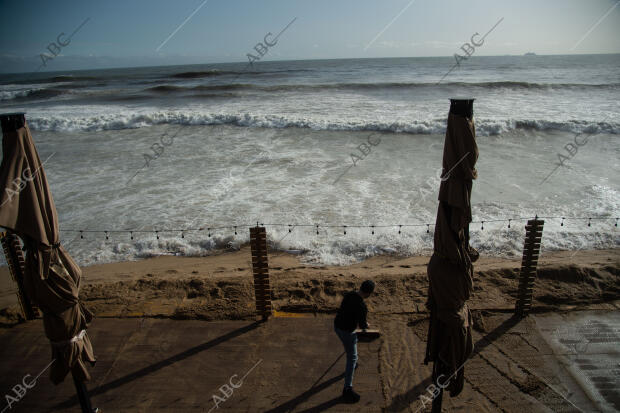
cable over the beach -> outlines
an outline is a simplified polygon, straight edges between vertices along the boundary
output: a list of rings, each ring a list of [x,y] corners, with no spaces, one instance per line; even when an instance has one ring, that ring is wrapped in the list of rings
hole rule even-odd
[[[206,231],[209,238],[215,231],[228,230],[237,235],[241,229],[248,229],[254,227],[285,227],[290,234],[295,228],[314,228],[319,235],[321,229],[341,229],[345,236],[348,229],[369,229],[374,236],[376,229],[394,228],[401,235],[403,228],[425,227],[428,234],[431,227],[436,225],[428,222],[393,224],[348,224],[326,223],[264,223],[259,221],[251,224],[233,224],[179,228],[165,228],[149,230],[131,229],[61,229],[62,232],[79,233],[82,240],[87,233],[98,234],[104,234],[107,240],[113,234],[128,234],[133,241],[135,234],[154,234],[158,240],[161,234],[177,234],[184,238],[185,234],[202,232]],[[603,223],[607,220],[612,227],[617,228],[619,217],[607,216],[591,216],[577,217],[555,216],[537,216],[476,220],[470,224],[480,224],[480,230],[484,230],[484,224],[507,222],[507,228],[511,228],[514,222],[526,221],[532,219],[549,219],[558,220],[561,227],[565,226],[565,222],[576,221],[582,221],[587,227],[591,227],[594,222],[598,221]]]

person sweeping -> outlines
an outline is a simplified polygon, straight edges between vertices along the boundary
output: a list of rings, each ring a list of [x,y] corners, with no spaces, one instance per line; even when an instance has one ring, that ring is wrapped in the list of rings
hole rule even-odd
[[[371,280],[366,280],[361,285],[359,291],[351,291],[345,295],[334,321],[334,330],[342,342],[346,353],[346,364],[344,386],[342,397],[346,402],[355,403],[360,400],[360,395],[353,390],[352,384],[354,371],[357,365],[357,334],[354,332],[357,328],[366,329],[370,326],[367,321],[367,315],[368,311],[363,299],[368,298],[373,292],[376,284]]]

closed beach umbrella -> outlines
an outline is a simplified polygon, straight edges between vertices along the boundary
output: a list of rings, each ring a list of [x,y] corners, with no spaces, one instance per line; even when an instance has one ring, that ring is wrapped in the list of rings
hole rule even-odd
[[[23,119],[23,115],[1,116],[3,133],[3,158],[0,167],[0,226],[10,229],[23,239],[26,251],[24,285],[29,298],[42,310],[45,333],[51,343],[52,361],[50,376],[54,384],[60,384],[70,371],[77,384],[90,379],[86,363],[94,364],[95,360],[92,346],[85,329],[92,316],[79,300],[81,270],[59,242],[58,217],[45,173],[27,125]]]
[[[475,167],[478,155],[472,111],[473,99],[469,100],[452,100],[445,140],[443,156],[443,170],[439,193],[439,200],[434,237],[434,251],[427,269],[429,284],[428,305],[431,315],[425,362],[434,362],[434,381],[441,377],[440,384],[446,386],[452,396],[458,395],[463,388],[464,378],[464,363],[472,353],[471,316],[467,302],[473,291],[473,263],[478,257],[478,253],[469,246],[469,224],[472,220],[471,207],[472,180],[478,176]]]

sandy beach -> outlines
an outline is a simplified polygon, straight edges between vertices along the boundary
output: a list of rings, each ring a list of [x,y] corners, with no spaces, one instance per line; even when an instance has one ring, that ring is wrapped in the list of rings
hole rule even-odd
[[[84,267],[81,298],[98,317],[162,317],[211,320],[252,318],[254,311],[253,283],[249,246],[244,246],[238,251],[231,251],[208,257],[160,257],[138,261],[115,263]],[[270,254],[269,262],[274,309],[285,312],[334,313],[344,292],[357,288],[363,280],[371,278],[377,282],[377,293],[368,301],[371,314],[424,313],[428,287],[426,267],[430,257],[413,257],[379,256],[348,266],[313,266],[302,263],[297,256],[279,252]],[[595,308],[615,308],[610,303],[620,298],[620,249],[605,250],[554,252],[541,255],[534,294],[534,312],[561,311]],[[471,308],[481,310],[510,311],[514,310],[521,260],[484,257],[475,266],[475,294],[470,303]],[[6,267],[1,269],[2,289],[1,308],[15,308],[16,302]]]
[[[251,319],[254,313],[254,299],[249,245],[237,250],[206,257],[160,257],[137,261],[114,263],[84,267],[81,298],[97,317],[167,317],[177,319],[223,320],[228,319]],[[277,252],[270,254],[269,263],[274,309],[282,312],[311,313],[333,313],[337,308],[343,293],[357,288],[363,280],[371,278],[377,282],[376,294],[368,301],[371,314],[393,314],[424,313],[428,287],[426,268],[429,257],[413,257],[379,256],[348,266],[313,266],[302,263],[296,255]],[[554,252],[541,255],[533,300],[535,312],[580,310],[594,308],[615,309],[612,303],[620,298],[620,249],[605,250]],[[473,310],[514,311],[521,260],[484,257],[475,266],[475,293],[470,305]],[[3,266],[0,270],[1,288],[0,306],[7,324],[17,312],[17,301],[7,268]]]

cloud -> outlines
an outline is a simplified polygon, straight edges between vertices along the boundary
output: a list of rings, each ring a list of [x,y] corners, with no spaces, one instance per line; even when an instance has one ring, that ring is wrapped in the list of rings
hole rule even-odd
[[[432,41],[426,41],[425,44],[430,46],[434,48],[453,48],[458,47],[463,43],[461,42],[451,42],[435,40],[430,40]]]

